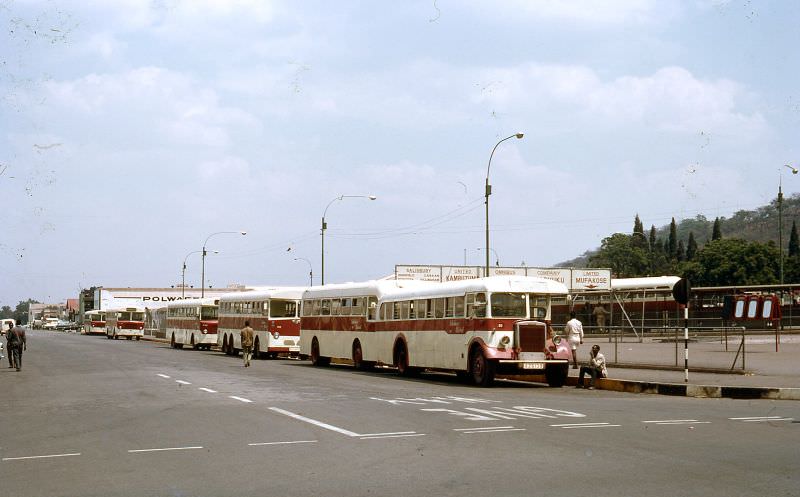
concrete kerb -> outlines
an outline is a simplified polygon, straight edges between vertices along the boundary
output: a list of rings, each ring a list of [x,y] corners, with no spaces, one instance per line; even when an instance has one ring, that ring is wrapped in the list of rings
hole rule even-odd
[[[743,387],[654,382],[605,378],[596,380],[595,387],[600,389],[628,393],[654,394],[703,398],[763,399],[780,400],[800,400],[800,388],[750,387]],[[567,380],[567,385],[577,385],[577,378],[571,377]]]

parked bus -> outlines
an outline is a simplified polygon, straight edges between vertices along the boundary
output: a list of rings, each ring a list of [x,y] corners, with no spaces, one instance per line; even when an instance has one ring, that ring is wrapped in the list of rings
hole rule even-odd
[[[542,278],[521,276],[494,276],[485,278],[439,283],[385,280],[311,287],[303,293],[300,347],[301,355],[308,355],[315,366],[327,366],[332,358],[351,359],[355,368],[368,369],[378,364],[395,366],[402,375],[410,375],[425,369],[453,371],[459,376],[482,386],[489,386],[497,375],[544,374],[549,386],[562,386],[566,380],[571,353],[566,343],[555,336],[551,339],[550,310],[552,296],[565,296],[568,290],[563,284]]]
[[[240,292],[223,295],[219,300],[219,330],[217,336],[217,343],[223,353],[230,355],[237,355],[241,349],[240,332],[246,320],[254,330],[253,358],[265,357],[274,358],[280,355],[295,356],[299,354],[299,335],[300,323],[299,314],[300,300],[304,287],[277,287],[246,292]]]
[[[91,310],[84,313],[84,317],[81,332],[86,335],[99,334],[106,334],[106,312],[101,310]]]
[[[211,346],[217,344],[218,312],[218,299],[211,298],[191,299],[172,302],[167,305],[166,335],[172,348],[181,348],[185,345],[191,346],[196,350],[210,350]]]
[[[126,307],[128,308],[112,309],[106,310],[106,320],[105,331],[107,339],[117,339],[120,337],[139,340],[144,335],[144,310],[134,307]]]

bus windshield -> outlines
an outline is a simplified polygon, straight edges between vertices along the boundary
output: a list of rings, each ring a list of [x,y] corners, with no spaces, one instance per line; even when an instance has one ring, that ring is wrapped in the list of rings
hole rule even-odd
[[[144,321],[144,312],[133,312],[123,311],[119,313],[118,321]]]
[[[218,315],[216,306],[201,306],[201,320],[217,319]]]
[[[491,296],[491,317],[502,317],[527,318],[527,308],[526,295],[518,293],[493,293]]]
[[[272,300],[270,307],[270,317],[275,318],[297,317],[297,303],[292,300]]]

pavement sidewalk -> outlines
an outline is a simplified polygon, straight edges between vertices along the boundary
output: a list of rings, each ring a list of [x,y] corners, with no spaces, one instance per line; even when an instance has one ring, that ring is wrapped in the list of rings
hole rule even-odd
[[[607,338],[588,338],[578,350],[579,365],[588,361],[592,344],[599,344],[608,364],[609,378],[597,381],[596,388],[619,391],[702,397],[763,398],[800,400],[800,335],[789,334],[781,336],[777,349],[775,335],[747,336],[744,347],[744,364],[740,347],[742,337],[730,337],[727,344],[718,338],[696,338],[688,343],[689,382],[685,381],[684,358],[684,341],[664,341],[659,338],[644,338],[641,343],[634,337],[626,337],[624,342],[615,343]],[[578,369],[570,369],[569,386],[577,383]]]

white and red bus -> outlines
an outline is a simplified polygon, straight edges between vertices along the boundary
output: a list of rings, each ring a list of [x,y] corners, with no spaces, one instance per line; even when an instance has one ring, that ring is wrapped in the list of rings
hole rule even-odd
[[[217,344],[218,314],[218,299],[212,298],[190,299],[167,304],[166,335],[172,348],[181,348],[185,345],[191,346],[196,350],[210,350],[211,346]]]
[[[489,386],[497,375],[529,375],[544,374],[549,386],[562,386],[566,380],[571,353],[566,343],[552,335],[550,324],[551,300],[554,296],[565,296],[568,290],[563,284],[542,278],[521,276],[495,276],[485,278],[439,283],[386,280],[310,287],[303,295],[301,325],[300,353],[310,357],[313,365],[322,366],[330,363],[331,358],[351,359],[355,368],[368,369],[376,364],[393,365],[405,376],[426,369],[453,371],[479,385]]]
[[[108,339],[117,339],[120,337],[139,340],[144,334],[145,314],[144,310],[134,307],[126,307],[128,308],[110,309],[106,310],[105,332]]]
[[[105,334],[106,330],[106,315],[105,311],[99,310],[91,310],[84,313],[83,325],[81,330],[82,334],[88,335],[95,334]]]
[[[305,287],[276,287],[246,292],[229,293],[219,298],[219,329],[216,341],[222,352],[231,355],[237,355],[241,349],[240,331],[248,320],[254,332],[253,358],[265,357],[274,358],[279,355],[296,356],[299,352],[299,338],[300,322],[299,315],[300,299]]]

